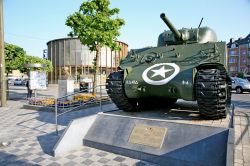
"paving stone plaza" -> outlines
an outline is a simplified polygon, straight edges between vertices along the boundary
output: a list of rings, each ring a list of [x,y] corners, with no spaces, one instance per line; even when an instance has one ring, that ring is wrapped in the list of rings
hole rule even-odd
[[[22,109],[22,107],[26,102],[25,98],[26,96],[26,87],[16,87],[12,86],[10,90],[8,103],[8,107],[0,108],[0,142],[7,144],[0,145],[0,166],[11,165],[43,165],[47,166],[58,165],[109,165],[111,166],[116,165],[126,166],[124,165],[156,165],[151,163],[115,154],[84,146],[80,147],[69,154],[63,155],[59,157],[53,157],[53,148],[58,139],[58,137],[55,131],[55,118],[53,112],[39,111],[26,109]],[[249,127],[250,115],[250,93],[238,94],[233,94],[233,102],[235,105],[235,115],[234,119],[235,131],[235,136],[234,140],[235,144],[234,157],[234,166],[250,166],[250,131]],[[64,115],[59,121],[59,126],[60,134],[67,126],[71,120],[82,116],[81,111],[79,111]],[[42,95],[49,97],[57,96],[57,86],[51,86],[46,90],[37,92],[37,96]],[[103,105],[103,110],[113,109],[115,107],[113,104]],[[99,107],[87,108],[96,112]]]
[[[59,157],[54,158],[52,152],[53,147],[58,139],[58,138],[55,132],[54,118],[53,113],[49,112],[39,112],[25,109],[15,108],[17,102],[9,102],[9,104],[14,106],[7,109],[2,109],[0,114],[2,118],[1,123],[1,137],[6,141],[10,141],[10,145],[6,147],[1,147],[0,156],[0,165],[68,165],[109,165],[117,165],[121,164],[132,165],[139,161],[132,159],[125,157],[109,153],[95,149],[86,147],[79,147],[79,149],[67,155]],[[62,129],[67,126],[62,124],[59,129]]]

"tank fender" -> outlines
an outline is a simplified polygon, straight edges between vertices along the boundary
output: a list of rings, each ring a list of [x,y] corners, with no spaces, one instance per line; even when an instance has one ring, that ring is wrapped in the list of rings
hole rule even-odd
[[[224,66],[223,64],[217,63],[204,63],[206,64],[202,64],[196,67],[197,70],[204,69],[214,69],[227,70]]]
[[[197,71],[201,69],[216,69],[223,70],[227,71],[227,70],[223,64],[217,63],[206,63],[202,64],[196,67],[196,69]],[[227,73],[227,76],[226,81],[231,84],[231,80],[232,81],[229,75]]]
[[[218,69],[227,71],[227,70],[223,64],[217,63],[203,63],[205,64],[201,64],[198,66],[196,68],[197,71],[201,69]],[[231,79],[229,75],[227,73],[227,80],[226,78],[227,82],[231,82]]]

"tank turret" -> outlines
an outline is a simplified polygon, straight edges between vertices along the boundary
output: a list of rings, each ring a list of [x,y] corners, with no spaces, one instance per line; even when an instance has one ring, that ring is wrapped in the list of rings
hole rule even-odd
[[[202,43],[213,42],[217,42],[217,38],[216,34],[212,29],[208,27],[194,28],[189,29],[185,28],[183,28],[179,30],[176,29],[173,25],[168,19],[163,12],[160,16],[161,18],[166,24],[169,27],[170,31],[166,31],[160,34],[158,38],[158,46],[174,45],[183,44]]]
[[[165,13],[161,13],[160,18],[161,16],[161,18],[166,24],[172,32],[177,40],[179,41],[183,41],[182,35],[172,24],[165,15]]]

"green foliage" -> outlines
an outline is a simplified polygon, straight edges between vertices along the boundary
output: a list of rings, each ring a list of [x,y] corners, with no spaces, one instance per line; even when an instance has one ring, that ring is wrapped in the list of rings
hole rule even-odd
[[[238,72],[237,75],[237,77],[242,78],[244,77],[244,73],[242,72]]]
[[[4,49],[5,55],[5,64],[7,76],[12,70],[17,70],[23,67],[24,62],[25,58],[25,54],[26,54],[23,48],[20,47],[12,44],[9,44],[5,43],[5,51]]]
[[[49,60],[44,59],[39,57],[33,56],[29,56],[28,54],[25,58],[24,64],[32,64],[37,63],[42,64],[46,64],[46,68],[44,70],[47,72],[51,72],[53,68],[51,61]],[[21,71],[24,72],[26,72],[30,69],[24,68],[23,67]]]
[[[74,35],[78,37],[83,45],[87,45],[91,51],[96,51],[98,47],[107,46],[114,50],[120,49],[115,40],[120,35],[119,30],[121,26],[125,24],[124,20],[119,18],[112,18],[114,15],[119,13],[119,9],[115,8],[113,9],[109,9],[109,4],[110,4],[109,0],[90,0],[92,1],[83,2],[78,12],[76,12],[68,17],[66,21],[66,25],[72,28],[73,31],[69,34],[72,36]]]
[[[24,50],[24,49],[16,45],[10,44],[5,43],[5,64],[7,76],[12,70],[19,70],[22,72],[26,72],[30,69],[25,68],[24,66],[25,64],[34,63],[46,64],[47,66],[45,69],[46,72],[51,72],[53,68],[52,63],[48,60],[41,58],[33,56],[28,56]]]

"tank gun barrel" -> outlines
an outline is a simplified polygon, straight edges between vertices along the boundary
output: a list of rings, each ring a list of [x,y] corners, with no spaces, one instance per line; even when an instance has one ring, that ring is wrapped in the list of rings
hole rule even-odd
[[[166,16],[165,13],[161,13],[160,18],[161,16],[161,18],[173,33],[174,33],[175,37],[178,41],[182,41],[183,40],[182,37],[181,33],[176,29]]]

